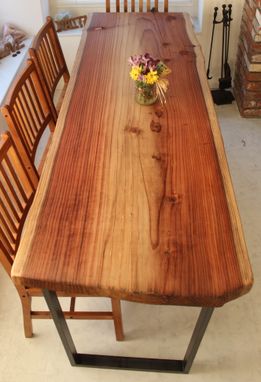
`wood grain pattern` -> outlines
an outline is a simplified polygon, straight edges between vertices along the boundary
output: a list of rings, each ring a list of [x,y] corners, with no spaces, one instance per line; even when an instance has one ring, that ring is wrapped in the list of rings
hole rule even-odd
[[[81,46],[82,58],[73,77],[74,86],[71,91],[61,119],[54,134],[54,140],[26,226],[12,274],[16,283],[52,289],[79,292],[149,303],[207,306],[218,306],[247,292],[251,287],[253,280],[226,160],[221,136],[207,85],[202,56],[187,18],[180,14],[115,14],[94,14]],[[134,102],[134,84],[129,77],[128,56],[147,52],[163,60],[172,70],[166,105],[140,106]]]

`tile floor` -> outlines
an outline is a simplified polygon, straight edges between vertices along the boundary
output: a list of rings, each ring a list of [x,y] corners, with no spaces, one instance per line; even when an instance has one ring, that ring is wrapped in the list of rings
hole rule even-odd
[[[31,339],[24,339],[23,334],[20,303],[14,287],[0,266],[0,382],[54,382],[89,381],[93,382],[144,381],[150,382],[159,381],[163,382],[176,381],[246,382],[261,381],[261,306],[260,302],[261,284],[261,119],[246,120],[239,116],[235,103],[217,108],[232,176],[255,278],[255,284],[250,293],[234,301],[215,311],[192,368],[189,376],[153,373],[76,368],[70,367],[52,321],[43,320],[34,321],[35,336]],[[126,342],[115,343],[112,322],[75,321],[69,323],[78,351],[155,357],[182,357],[199,311],[195,308],[151,306],[122,302]],[[109,301],[90,299],[78,302],[83,306],[105,306]]]

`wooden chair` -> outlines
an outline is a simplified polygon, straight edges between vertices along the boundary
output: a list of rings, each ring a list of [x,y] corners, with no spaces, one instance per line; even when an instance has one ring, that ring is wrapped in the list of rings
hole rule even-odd
[[[10,134],[5,132],[0,139],[0,261],[11,278],[11,268],[19,245],[21,233],[23,228],[26,217],[33,201],[36,190],[36,186],[32,180],[14,143]],[[116,336],[117,340],[122,340],[124,336],[122,327],[120,301],[116,299],[111,299],[112,305],[112,311],[97,312],[81,311],[75,311],[75,296],[70,296],[60,293],[59,296],[71,297],[70,309],[64,312],[65,318],[76,319],[112,319],[114,322]],[[32,311],[31,305],[32,297],[38,296],[42,296],[41,290],[34,288],[27,288],[16,286],[22,305],[24,328],[25,337],[32,337],[33,333],[32,326],[32,319],[42,319],[51,318],[50,311]],[[35,170],[33,164],[31,171]]]
[[[55,20],[55,23],[57,27],[57,32],[63,31],[66,30],[70,30],[79,28],[83,28],[85,25],[87,20],[87,16],[85,15],[81,16],[78,16],[76,17],[59,20]]]
[[[32,46],[29,50],[29,55],[34,61],[49,101],[54,100],[54,94],[59,81],[63,77],[64,85],[61,94],[56,104],[55,114],[57,119],[70,77],[66,62],[62,50],[55,27],[51,17],[47,17],[47,21],[39,31],[33,40]],[[52,103],[51,101],[50,106],[52,109]]]
[[[30,168],[31,164],[35,162],[35,157],[39,142],[46,128],[49,127],[51,133],[38,168],[39,175],[40,174],[52,135],[55,128],[55,118],[48,102],[34,63],[32,60],[28,60],[25,67],[19,75],[7,95],[6,104],[0,109],[6,120],[16,145],[27,167]]]
[[[138,12],[136,11],[142,12],[159,11],[159,0],[146,0],[146,5],[144,8],[144,0],[138,0],[140,1],[134,0],[106,0],[106,12],[111,12],[111,8],[114,7],[117,13],[122,11],[127,12]],[[164,12],[168,12],[168,0],[164,0]],[[138,2],[138,6],[136,8],[136,6],[137,1]]]

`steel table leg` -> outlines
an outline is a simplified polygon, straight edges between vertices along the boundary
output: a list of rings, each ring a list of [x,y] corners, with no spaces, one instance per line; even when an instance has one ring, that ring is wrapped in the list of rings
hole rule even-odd
[[[83,366],[99,368],[126,369],[131,370],[150,371],[184,373],[189,373],[191,367],[201,342],[214,309],[215,308],[202,308],[195,327],[189,344],[185,356],[183,360],[158,359],[154,358],[147,358],[127,357],[104,355],[95,355],[79,353],[77,352],[67,324],[62,311],[59,301],[55,292],[44,289],[43,292],[45,299],[53,318],[56,327],[68,357],[72,366]]]

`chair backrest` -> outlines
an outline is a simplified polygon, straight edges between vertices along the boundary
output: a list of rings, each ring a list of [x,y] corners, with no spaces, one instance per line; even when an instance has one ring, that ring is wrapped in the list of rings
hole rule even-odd
[[[73,29],[82,28],[85,26],[87,19],[87,15],[83,15],[81,16],[73,17],[60,20],[55,20],[55,23],[57,27],[57,32],[59,32],[65,30],[69,30]]]
[[[14,143],[10,134],[7,132],[0,137],[0,261],[9,275],[10,275],[13,262],[18,247],[23,226],[28,212],[33,200],[35,194],[36,188]]]
[[[32,163],[34,163],[36,151],[41,137],[47,126],[53,131],[55,127],[55,120],[52,111],[48,102],[34,63],[31,59],[27,61],[26,66],[18,76],[12,87],[8,93],[6,100],[6,104],[1,108],[1,111],[6,120],[15,143],[25,162],[27,164],[28,156],[30,159],[29,167]]]
[[[106,0],[106,12],[111,12],[112,10],[118,12],[138,12],[136,11],[142,12],[159,11],[159,0],[146,0],[146,2],[143,1],[145,0]],[[164,4],[163,5],[164,12],[168,12],[168,0],[163,0]]]
[[[64,81],[68,83],[70,76],[58,37],[53,21],[51,17],[47,17],[47,21],[39,31],[33,40],[32,46],[29,50],[30,57],[34,60],[40,76],[45,88],[52,100],[59,80],[63,77]]]

